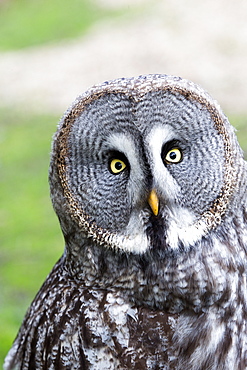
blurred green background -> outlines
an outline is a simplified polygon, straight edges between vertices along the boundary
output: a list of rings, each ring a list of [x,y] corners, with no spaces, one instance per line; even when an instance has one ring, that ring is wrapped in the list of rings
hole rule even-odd
[[[48,174],[51,139],[59,119],[59,114],[55,113],[42,112],[13,106],[0,106],[0,117],[0,233],[0,366],[15,337],[24,315],[31,301],[54,264],[62,254],[64,245],[57,219],[53,211],[49,197]],[[68,0],[1,0],[0,5],[0,52],[11,51],[77,37],[87,33],[93,25],[99,21],[125,16],[132,16],[135,9],[126,8],[116,9],[97,7],[92,1]],[[235,115],[229,117],[231,122],[238,129],[239,139],[242,147],[247,153],[247,115]]]

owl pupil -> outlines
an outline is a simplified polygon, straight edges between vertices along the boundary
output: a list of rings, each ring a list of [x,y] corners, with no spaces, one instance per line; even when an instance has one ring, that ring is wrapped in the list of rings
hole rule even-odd
[[[177,155],[174,151],[170,153],[170,159],[175,160],[177,156]]]
[[[120,162],[116,162],[115,165],[116,170],[121,170],[122,168],[122,163]]]

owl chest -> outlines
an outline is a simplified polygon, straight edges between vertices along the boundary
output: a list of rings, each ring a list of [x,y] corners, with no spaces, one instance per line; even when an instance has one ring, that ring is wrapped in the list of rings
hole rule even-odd
[[[213,309],[199,315],[188,312],[184,312],[179,315],[172,315],[162,311],[132,307],[117,294],[107,292],[101,295],[96,301],[92,300],[83,312],[84,326],[80,328],[81,332],[80,336],[84,335],[84,339],[81,343],[85,360],[85,369],[137,369],[149,370],[156,369],[178,370],[221,369],[246,368],[246,338],[241,333],[244,323],[238,329],[234,317],[228,319],[228,322],[223,322],[219,317],[219,312]],[[240,330],[237,340],[233,340],[236,330]],[[243,355],[238,356],[241,350]]]
[[[72,369],[91,370],[114,369],[125,370],[129,369],[144,370],[172,369],[181,370],[218,369],[225,370],[247,368],[245,361],[246,348],[245,321],[236,325],[236,317],[229,317],[222,321],[221,313],[217,309],[198,315],[189,311],[174,315],[168,314],[163,310],[152,310],[148,308],[132,306],[120,291],[85,288],[63,282],[63,286],[55,284],[48,291],[45,284],[34,301],[20,331],[13,348],[15,361],[25,369]]]
[[[89,293],[84,302],[84,306],[80,316],[81,323],[78,330],[78,337],[81,338],[81,349],[83,350],[85,362],[85,369],[167,369],[173,369],[168,365],[170,361],[169,349],[171,345],[176,318],[168,315],[160,311],[153,311],[146,308],[134,308],[116,293],[102,293],[93,291]]]

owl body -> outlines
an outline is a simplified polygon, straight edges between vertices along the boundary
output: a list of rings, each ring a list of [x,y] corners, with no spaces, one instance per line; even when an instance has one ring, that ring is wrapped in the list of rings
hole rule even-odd
[[[247,239],[246,216],[246,165],[232,127],[216,102],[198,86],[180,78],[163,75],[149,75],[136,78],[115,80],[94,87],[78,98],[61,120],[54,140],[50,171],[51,198],[60,222],[65,241],[65,253],[54,268],[34,300],[5,362],[5,369],[194,369],[247,369],[246,301],[246,243]]]

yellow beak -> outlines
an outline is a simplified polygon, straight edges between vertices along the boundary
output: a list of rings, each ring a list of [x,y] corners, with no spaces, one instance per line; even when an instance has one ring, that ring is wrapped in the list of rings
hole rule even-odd
[[[159,201],[156,191],[153,189],[150,193],[148,198],[148,202],[152,210],[154,215],[157,216],[159,211]]]

